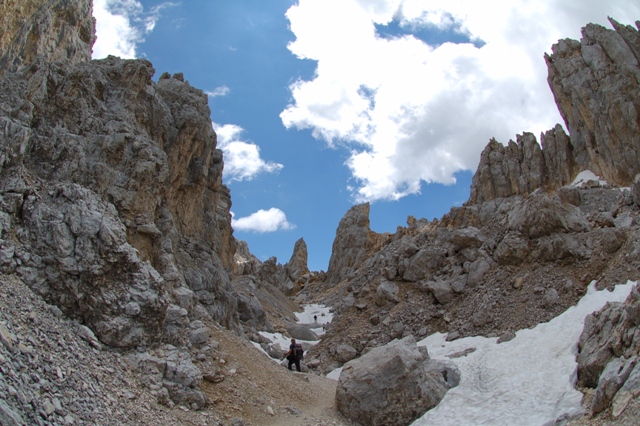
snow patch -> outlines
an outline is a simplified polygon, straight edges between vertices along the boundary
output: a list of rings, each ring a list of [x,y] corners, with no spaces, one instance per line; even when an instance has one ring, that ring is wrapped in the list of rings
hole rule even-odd
[[[542,425],[564,416],[572,417],[582,413],[581,400],[583,395],[574,388],[577,376],[576,356],[579,339],[583,329],[585,316],[600,309],[608,302],[620,302],[625,300],[635,283],[630,281],[626,284],[616,286],[613,291],[596,291],[594,281],[589,285],[588,292],[577,304],[549,322],[540,324],[534,328],[517,331],[515,339],[497,345],[496,338],[470,337],[447,342],[445,334],[437,333],[422,340],[417,344],[427,347],[432,359],[446,359],[449,355],[473,348],[474,351],[453,360],[460,370],[462,380],[458,386],[449,390],[440,404],[415,421],[413,425],[465,425],[500,424]]]
[[[326,306],[318,304],[311,304],[303,306],[303,312],[299,313],[294,313],[298,324],[311,324],[318,323],[320,330],[324,324],[325,325],[331,322],[333,318],[333,313],[330,312],[330,308]],[[313,318],[317,316],[317,320]]]
[[[299,313],[295,313],[296,319],[298,324],[313,325],[317,322],[318,326],[310,329],[319,336],[325,334],[324,325],[330,323],[334,315],[330,312],[331,308],[318,304],[310,304],[303,306],[303,311]],[[280,333],[271,333],[264,331],[260,331],[259,334],[268,339],[274,344],[279,344],[283,351],[283,353],[288,350],[290,343],[290,338]],[[312,345],[316,344],[320,341],[309,341],[297,339],[297,343]],[[267,353],[258,342],[250,342],[268,357]],[[277,363],[280,363],[282,359],[270,358]],[[313,320],[315,315],[318,321]]]
[[[581,185],[589,181],[597,181],[603,186],[607,184],[607,182],[601,178],[591,171],[586,170],[579,173],[574,180],[571,185],[576,187]]]
[[[343,368],[341,367],[340,367],[333,370],[325,376],[328,377],[326,378],[332,379],[337,381],[339,378]]]

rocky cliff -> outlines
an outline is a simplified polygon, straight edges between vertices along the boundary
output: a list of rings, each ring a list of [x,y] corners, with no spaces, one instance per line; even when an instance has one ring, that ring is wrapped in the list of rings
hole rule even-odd
[[[579,41],[565,39],[552,46],[552,55],[544,55],[549,70],[548,81],[569,135],[559,125],[541,135],[540,146],[532,133],[517,136],[516,142],[510,141],[506,147],[495,141],[489,143],[482,154],[477,171],[473,179],[469,203],[479,203],[497,198],[529,194],[538,188],[553,190],[570,183],[580,171],[590,170],[608,182],[621,186],[629,186],[640,171],[640,150],[638,135],[640,131],[640,94],[639,41],[637,30],[632,27],[622,25],[611,19],[614,31],[591,23],[582,29],[583,38]]]
[[[61,62],[69,65],[90,60],[92,47],[95,40],[95,23],[91,13],[93,3],[84,1],[78,2],[31,0],[5,0],[0,5],[0,24],[3,31],[0,35],[0,73],[10,70],[14,71],[21,66],[25,66],[34,62],[39,58],[43,60]]]
[[[127,61],[112,57],[99,61],[88,61],[93,37],[87,37],[85,47],[64,50],[70,54],[62,58],[58,50],[47,49],[62,28],[94,21],[78,19],[79,14],[90,16],[91,2],[53,1],[43,5],[19,31],[14,47],[4,57],[7,64],[2,81],[2,115],[0,127],[3,131],[2,188],[4,222],[3,237],[3,271],[17,273],[47,299],[54,300],[66,312],[95,328],[99,338],[109,345],[129,347],[162,339],[163,332],[186,317],[197,318],[206,315],[229,327],[237,326],[229,275],[235,248],[231,234],[228,190],[221,184],[222,160],[210,122],[206,96],[179,77],[162,76],[157,84],[150,80],[155,71],[146,60]],[[39,48],[22,47],[24,39]],[[24,54],[25,49],[35,52],[32,58]],[[206,312],[196,310],[197,305],[205,307]]]
[[[125,349],[145,349],[168,343],[178,348],[205,346],[211,327],[218,324],[241,333],[244,326],[267,323],[261,304],[238,312],[238,304],[246,299],[232,284],[236,241],[232,235],[229,191],[222,183],[223,161],[210,120],[207,96],[184,80],[183,75],[161,75],[157,83],[152,80],[155,70],[147,60],[123,60],[113,57],[98,61],[90,61],[94,32],[91,0],[45,0],[38,2],[4,2],[3,26],[0,59],[0,272],[19,276],[26,284],[70,318],[90,328],[102,344]],[[205,399],[198,389],[202,374],[192,364],[185,348],[182,374],[189,379],[181,380],[161,367],[160,376],[173,399],[202,407]],[[159,359],[158,369],[168,361]]]

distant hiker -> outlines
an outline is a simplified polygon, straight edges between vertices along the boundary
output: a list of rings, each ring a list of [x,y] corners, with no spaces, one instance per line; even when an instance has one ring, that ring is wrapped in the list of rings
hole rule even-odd
[[[314,315],[314,322],[318,323],[317,322],[317,315]]]
[[[285,355],[285,356],[288,361],[288,369],[292,371],[292,364],[295,363],[297,372],[301,372],[300,362],[303,358],[304,351],[301,344],[296,343],[295,338],[291,338],[291,344],[289,350]]]

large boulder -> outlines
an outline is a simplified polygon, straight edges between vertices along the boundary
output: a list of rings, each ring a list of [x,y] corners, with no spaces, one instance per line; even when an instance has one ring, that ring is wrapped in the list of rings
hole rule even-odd
[[[312,341],[316,341],[320,339],[317,334],[310,330],[308,326],[300,324],[296,324],[287,328],[289,335],[294,338],[299,340]]]
[[[441,372],[430,368],[428,353],[423,348],[419,349],[412,335],[400,340],[395,340],[382,347],[375,348],[362,356],[347,363],[341,372],[336,391],[336,404],[339,411],[348,418],[362,425],[407,425],[438,404],[449,388]]]
[[[638,353],[640,349],[640,302],[640,291],[636,285],[624,303],[608,303],[599,311],[588,316],[585,320],[585,326],[579,342],[579,353],[577,358],[578,366],[578,385],[594,388],[598,386],[600,376],[609,362],[615,358],[623,356],[630,357]]]
[[[391,281],[383,280],[378,286],[374,298],[376,305],[380,306],[384,306],[389,303],[398,303],[398,296],[399,288],[396,283]]]

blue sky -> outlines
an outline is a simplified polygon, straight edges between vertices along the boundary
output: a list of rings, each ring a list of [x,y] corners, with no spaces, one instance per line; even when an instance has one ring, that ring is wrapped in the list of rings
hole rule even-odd
[[[184,73],[185,79],[208,94],[212,123],[225,156],[225,183],[231,189],[234,237],[248,242],[251,252],[263,261],[274,255],[283,264],[289,260],[295,241],[303,236],[308,246],[311,270],[326,270],[337,225],[352,204],[371,201],[371,226],[375,232],[392,232],[405,225],[408,215],[433,220],[468,199],[471,179],[482,150],[492,136],[504,144],[526,130],[538,135],[561,121],[547,85],[543,56],[559,38],[580,38],[580,28],[589,21],[608,26],[607,15],[627,25],[640,18],[640,7],[635,0],[585,1],[565,0],[496,0],[492,1],[458,0],[94,0],[98,40],[94,48],[94,59],[111,54],[125,58],[144,57],[154,63],[156,80],[163,71]]]

